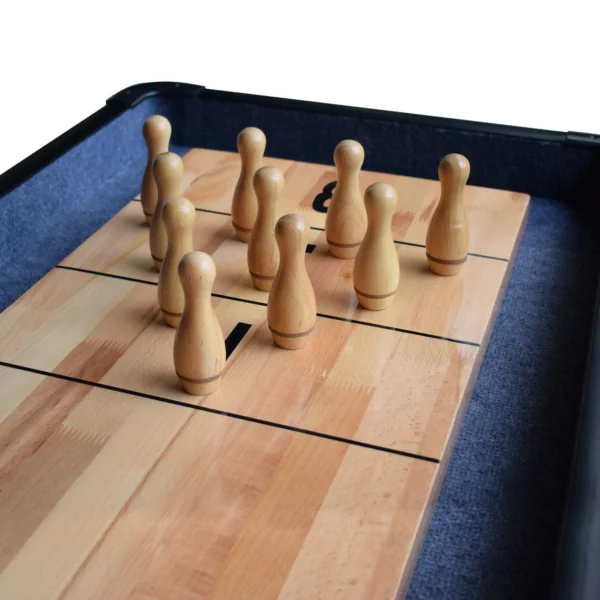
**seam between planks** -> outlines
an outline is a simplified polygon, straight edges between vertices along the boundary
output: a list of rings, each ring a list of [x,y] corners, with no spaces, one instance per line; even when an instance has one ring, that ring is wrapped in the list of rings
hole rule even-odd
[[[490,255],[468,252],[467,255],[473,257],[509,263],[511,259]],[[226,212],[203,208],[195,206],[195,211],[231,217],[233,214]],[[422,248],[426,248],[425,244],[414,243],[398,240],[394,240],[395,244]],[[312,230],[324,232],[326,230],[320,227],[310,226],[311,231]],[[142,202],[136,198],[131,201]]]
[[[480,343],[421,332],[420,331],[367,322],[323,313],[317,313],[318,317],[365,326],[423,337],[479,348],[481,345]],[[140,279],[109,273],[65,265],[56,265],[55,269],[59,269],[106,277],[121,280],[149,285],[158,286],[157,282]],[[216,293],[212,293],[212,297],[260,306],[267,307],[267,303],[253,300],[247,299]]]
[[[38,369],[4,361],[0,361],[0,367],[4,367],[71,382],[105,390],[157,401],[169,404],[193,409],[199,411],[243,421],[272,427],[337,442],[414,459],[439,465],[440,459],[418,454],[359,441],[285,424],[213,408],[196,405],[177,400],[119,387]]]

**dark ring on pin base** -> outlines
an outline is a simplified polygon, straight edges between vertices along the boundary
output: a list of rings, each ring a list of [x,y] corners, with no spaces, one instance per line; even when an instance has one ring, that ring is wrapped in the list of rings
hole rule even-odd
[[[351,248],[359,246],[362,242],[353,243],[349,244],[343,244],[335,242],[330,241],[332,240],[327,239],[327,243],[335,247],[344,248]]]
[[[299,338],[304,337],[310,334],[314,330],[314,326],[310,329],[306,331],[298,333],[286,333],[280,332],[274,329],[269,325],[269,329],[271,332],[273,334],[283,338]]]
[[[232,220],[232,224],[236,230],[248,233],[250,233],[252,232],[252,228],[245,228],[238,225]]]
[[[164,259],[163,258],[159,258],[151,254],[152,259],[157,262],[162,263]]]
[[[151,218],[153,217],[153,213],[149,213],[144,210],[143,212],[145,216]]]
[[[176,373],[179,379],[188,383],[196,384],[200,384],[209,383],[218,379],[222,377],[223,371],[219,372],[218,374],[208,378],[196,379],[185,377],[180,374],[176,371]]]
[[[258,274],[251,271],[249,271],[250,275],[254,278],[262,280],[274,280],[276,276],[274,274],[273,276],[263,275]]]
[[[180,317],[184,314],[182,313],[171,312],[166,310],[161,307],[161,310],[165,315],[173,317]]]
[[[354,289],[357,294],[369,299],[384,299],[392,296],[396,294],[398,288],[397,288],[393,291],[391,293],[380,295],[373,295],[364,293],[359,290],[355,287],[354,288]]]
[[[426,251],[426,255],[428,259],[436,263],[446,265],[457,265],[465,263],[467,260],[467,255],[465,255],[465,257],[461,259],[451,260],[440,259],[433,257],[428,253]]]

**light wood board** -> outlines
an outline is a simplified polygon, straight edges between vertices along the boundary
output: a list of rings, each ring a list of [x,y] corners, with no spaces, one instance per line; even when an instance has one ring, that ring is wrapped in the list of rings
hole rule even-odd
[[[274,346],[266,322],[267,294],[253,289],[246,266],[246,245],[235,240],[228,212],[240,164],[236,154],[196,149],[184,156],[187,197],[198,206],[194,247],[211,253],[218,269],[213,302],[230,350],[221,387],[207,398],[193,397],[182,392],[171,362],[174,330],[164,325],[157,306],[157,278],[148,249],[148,233],[139,202],[133,201],[0,316],[0,598],[393,598],[406,590],[498,308],[526,218],[529,199],[525,194],[467,187],[466,202],[471,232],[471,253],[461,276],[440,278],[427,271],[424,246],[425,232],[439,194],[439,182],[362,172],[361,187],[383,180],[397,187],[400,207],[393,226],[401,267],[401,285],[392,309],[376,313],[359,309],[352,288],[352,263],[328,256],[323,231],[325,214],[312,209],[315,198],[336,177],[333,167],[271,159],[264,162],[281,168],[286,178],[282,212],[302,212],[311,226],[313,250],[306,258],[320,313],[309,345],[293,353]]]

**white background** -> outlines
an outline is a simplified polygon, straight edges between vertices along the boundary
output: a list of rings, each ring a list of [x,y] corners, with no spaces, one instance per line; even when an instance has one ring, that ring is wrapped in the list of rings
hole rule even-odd
[[[257,0],[237,4],[230,1],[159,2],[128,0],[96,2],[55,0],[42,2],[12,2],[0,11],[3,32],[0,38],[0,174],[102,106],[109,96],[137,82],[164,80],[198,83],[211,88],[548,129],[600,133],[600,18],[597,0],[572,0],[560,3],[535,0],[412,2],[370,0],[335,2],[305,0],[269,2]]]

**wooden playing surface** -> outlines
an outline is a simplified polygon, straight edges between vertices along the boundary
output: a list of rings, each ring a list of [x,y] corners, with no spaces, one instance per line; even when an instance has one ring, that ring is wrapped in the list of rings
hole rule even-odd
[[[361,188],[380,180],[396,186],[400,203],[393,227],[401,267],[401,283],[392,309],[372,313],[358,307],[352,284],[352,261],[335,260],[325,249],[323,205],[336,175],[334,167],[265,158],[284,172],[286,183],[281,212],[301,212],[312,228],[306,263],[315,291],[319,316],[308,347],[290,352],[274,346],[266,322],[267,294],[253,289],[246,265],[246,245],[235,239],[229,211],[240,163],[237,154],[196,149],[184,156],[186,195],[197,207],[194,248],[211,253],[218,269],[213,302],[227,342],[228,358],[220,389],[209,397],[193,397],[181,391],[171,359],[175,331],[163,323],[157,304],[157,274],[152,265],[140,202],[133,201],[0,316],[0,598],[137,598],[142,599],[187,598],[392,598],[406,591],[493,324],[525,221],[529,200],[526,194],[468,187],[465,199],[471,234],[470,255],[460,276],[443,279],[428,272],[424,246],[426,229],[439,195],[439,182],[362,172]]]

